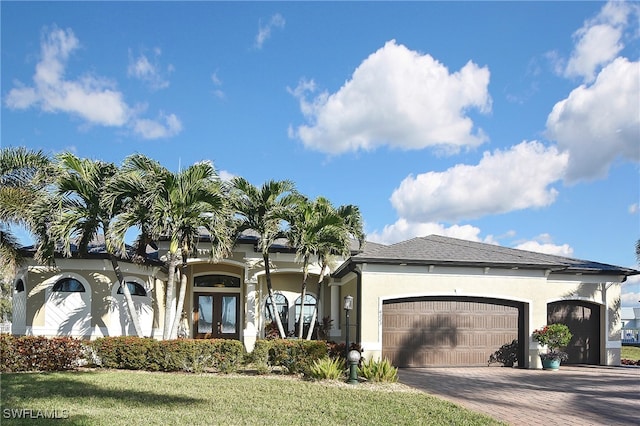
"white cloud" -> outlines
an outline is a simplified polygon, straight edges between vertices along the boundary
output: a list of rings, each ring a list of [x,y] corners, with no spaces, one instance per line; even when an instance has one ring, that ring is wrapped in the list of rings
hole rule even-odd
[[[616,158],[621,157],[634,161],[640,161],[640,150],[638,144],[640,136],[640,62],[630,62],[627,58],[619,57],[601,71],[592,86],[582,85],[572,91],[568,97],[555,105],[547,120],[547,136],[557,141],[560,148],[570,151],[570,159],[566,179],[569,183],[584,179],[592,179],[605,176],[610,166]]]
[[[272,29],[277,28],[281,29],[284,28],[286,22],[284,18],[280,13],[275,13],[269,20],[265,25],[260,20],[259,25],[258,34],[256,35],[255,44],[255,48],[261,49],[265,41],[271,37],[271,33]]]
[[[161,114],[158,120],[142,119],[137,119],[133,124],[133,131],[145,139],[155,139],[172,137],[178,134],[182,129],[182,123],[175,114],[168,114],[170,115]]]
[[[520,243],[514,247],[518,249],[554,255],[569,257],[573,256],[573,248],[568,244],[557,245],[553,243],[551,236],[548,234],[541,234],[532,240]]]
[[[69,56],[80,47],[80,43],[71,29],[64,30],[55,28],[43,35],[41,42],[41,52],[33,78],[33,86],[27,86],[19,82],[14,83],[14,87],[8,93],[4,101],[7,108],[20,110],[33,107],[45,112],[54,113],[63,112],[83,119],[86,125],[96,125],[116,127],[129,126],[138,134],[147,139],[172,136],[180,132],[182,128],[180,121],[174,114],[160,116],[160,121],[138,118],[139,108],[131,108],[124,100],[123,94],[116,89],[116,84],[106,78],[93,75],[83,75],[74,79],[69,78],[65,73]],[[152,72],[143,59],[131,71],[140,78],[152,76]],[[155,49],[154,54],[159,55],[160,51]]]
[[[628,208],[628,210],[629,214],[633,214],[631,215],[638,213],[639,209],[639,204],[637,203],[633,203]]]
[[[491,99],[488,92],[490,74],[488,69],[469,62],[457,72],[450,73],[446,67],[429,55],[412,51],[392,40],[362,62],[347,82],[334,94],[323,92],[308,100],[306,96],[315,92],[316,88],[314,81],[304,81],[295,89],[289,91],[299,99],[301,110],[309,124],[299,126],[290,133],[300,139],[308,147],[319,151],[335,154],[360,150],[371,150],[382,145],[403,149],[420,149],[431,146],[438,146],[454,152],[465,146],[477,146],[488,139],[480,129],[474,131],[474,123],[466,114],[468,110],[474,108],[482,112],[489,112],[491,108]]]
[[[391,196],[391,201],[399,216],[411,222],[454,221],[481,217],[485,215],[504,213],[516,210],[551,205],[559,192],[549,186],[563,177],[567,162],[567,155],[558,151],[555,147],[546,147],[538,142],[523,142],[505,151],[485,152],[478,165],[457,165],[444,172],[430,172],[405,178]]]
[[[169,65],[164,71],[159,63],[159,58],[161,54],[161,50],[157,48],[153,50],[153,56],[151,62],[145,54],[140,54],[136,59],[129,51],[129,63],[127,71],[129,76],[136,78],[146,83],[150,89],[155,91],[167,88],[170,84],[167,78],[167,74],[173,71],[173,66]]]
[[[584,26],[574,33],[575,47],[564,71],[564,75],[568,77],[582,77],[586,83],[593,81],[599,68],[611,62],[623,48],[622,37],[630,15],[634,9],[626,3],[618,1],[612,1],[607,3],[596,17],[585,22]]]
[[[621,305],[624,307],[640,307],[640,275],[635,275],[630,277],[622,284],[621,301]],[[630,266],[637,269],[637,265]]]
[[[220,170],[218,173],[220,179],[223,181],[227,182],[232,180],[232,179],[237,176],[232,173],[225,170]]]
[[[386,225],[381,232],[375,231],[367,234],[367,240],[383,244],[391,244],[412,238],[425,236],[433,234],[474,241],[480,241],[479,235],[480,229],[470,225],[455,225],[448,227],[440,223],[430,222],[423,223],[419,222],[411,222],[402,218],[390,225]]]
[[[41,57],[33,77],[34,87],[28,87],[21,84],[10,90],[5,100],[5,106],[14,109],[24,109],[34,106],[39,106],[43,111],[55,113],[63,112],[78,116],[90,123],[106,126],[122,126],[129,118],[130,111],[121,93],[114,89],[114,84],[105,79],[92,76],[84,76],[74,80],[65,80],[65,70],[67,61],[71,53],[78,49],[80,45],[72,30],[62,30],[56,28],[44,36],[41,42]]]
[[[211,80],[215,87],[213,93],[216,97],[220,99],[224,99],[225,95],[224,91],[220,88],[222,85],[222,80],[218,77],[217,72],[215,72],[211,74]]]

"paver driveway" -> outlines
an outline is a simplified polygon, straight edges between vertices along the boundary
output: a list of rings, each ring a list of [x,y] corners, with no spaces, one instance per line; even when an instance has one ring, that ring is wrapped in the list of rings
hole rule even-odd
[[[456,403],[475,411],[484,413],[512,425],[640,425],[640,368],[630,367],[562,366],[559,371],[530,370],[498,367],[458,368],[407,368],[399,370],[399,381]]]

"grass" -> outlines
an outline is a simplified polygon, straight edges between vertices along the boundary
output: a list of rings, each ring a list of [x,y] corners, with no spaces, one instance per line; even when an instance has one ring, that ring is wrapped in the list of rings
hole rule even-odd
[[[640,347],[626,346],[622,346],[621,357],[623,359],[627,359],[631,360],[638,361],[640,360]]]
[[[11,409],[32,409],[30,417],[54,413],[61,417],[68,413],[68,418],[56,420],[54,424],[91,425],[184,424],[189,425],[212,424],[240,425],[244,424],[299,425],[371,424],[490,425],[502,424],[493,419],[399,384],[370,384],[350,385],[332,381],[311,382],[285,376],[266,376],[156,373],[132,371],[99,370],[91,371],[48,373],[20,373],[2,374],[0,379],[2,424],[50,424],[51,419],[7,419]]]

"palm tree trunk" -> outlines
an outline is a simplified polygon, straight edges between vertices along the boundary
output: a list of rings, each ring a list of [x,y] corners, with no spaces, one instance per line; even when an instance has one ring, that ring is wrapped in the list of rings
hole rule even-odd
[[[138,312],[136,311],[130,291],[127,284],[124,280],[124,277],[118,263],[117,258],[113,254],[109,252],[109,258],[110,260],[120,286],[122,289],[126,302],[128,309],[129,316],[134,326],[135,332],[138,337],[143,337],[142,329],[141,329]]]
[[[319,306],[320,302],[320,298],[322,287],[322,283],[324,279],[326,267],[328,266],[324,262],[321,266],[321,272],[318,280],[317,287],[317,295],[316,304],[312,315],[311,324],[310,328],[307,334],[306,340],[311,340],[312,335],[314,326],[317,319]]]
[[[305,255],[303,263],[303,281],[301,289],[301,298],[300,311],[298,321],[298,338],[301,339],[303,338],[303,332],[304,326],[303,322],[304,316],[304,304],[306,296],[306,292],[308,275],[308,266],[309,256]]]
[[[177,265],[177,258],[176,254],[170,252],[169,267],[167,284],[165,298],[165,311],[164,320],[163,339],[166,340],[170,339],[170,335],[172,324],[176,309],[174,300],[175,296],[175,272]]]
[[[174,339],[177,338],[177,332],[179,324],[182,318],[182,314],[186,293],[187,282],[186,265],[187,264],[183,263],[181,268],[180,275],[180,288],[178,300],[177,305],[176,313],[174,317],[170,335],[170,339]]]
[[[271,281],[269,258],[268,254],[264,252],[263,257],[265,265],[265,273],[269,298],[274,316],[281,338],[285,338],[286,337],[280,316],[280,312],[278,311],[275,303],[274,294]]]

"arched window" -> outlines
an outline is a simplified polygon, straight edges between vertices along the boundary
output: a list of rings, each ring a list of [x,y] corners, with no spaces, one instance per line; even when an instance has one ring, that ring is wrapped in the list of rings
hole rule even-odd
[[[73,278],[64,278],[57,281],[54,285],[52,291],[55,292],[85,292],[85,289],[82,283],[77,280]]]
[[[311,321],[315,307],[317,302],[315,297],[309,294],[305,294],[305,299],[303,315],[303,323],[308,326],[311,322]],[[298,297],[295,303],[295,320],[297,324],[300,315],[301,297]]]
[[[279,313],[285,333],[289,332],[288,331],[288,300],[283,294],[279,293],[274,293],[274,302]],[[274,317],[270,300],[269,295],[265,299],[265,305],[264,314],[266,321],[273,321]]]
[[[24,285],[24,281],[23,283],[22,279],[18,279],[15,285],[15,292],[17,293],[24,292],[25,290]]]
[[[198,276],[194,278],[194,287],[219,287],[240,288],[240,278],[232,276],[216,274],[214,275],[208,275]]]
[[[142,285],[136,282],[132,281],[127,281],[126,283],[130,292],[132,296],[147,296],[147,295],[146,291]],[[117,291],[117,294],[123,294],[123,289],[120,285]]]

